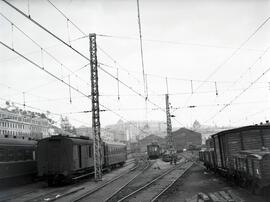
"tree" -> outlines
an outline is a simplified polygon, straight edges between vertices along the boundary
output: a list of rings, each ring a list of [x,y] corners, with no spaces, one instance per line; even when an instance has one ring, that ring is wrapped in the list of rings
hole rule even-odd
[[[193,124],[193,128],[195,129],[199,129],[201,127],[201,123],[200,125],[199,121],[195,120]]]

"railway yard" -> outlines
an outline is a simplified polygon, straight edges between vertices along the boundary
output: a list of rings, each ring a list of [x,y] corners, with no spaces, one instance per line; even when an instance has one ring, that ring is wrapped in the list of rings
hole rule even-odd
[[[199,196],[209,196],[210,201],[216,202],[220,201],[223,202],[227,201],[234,202],[250,202],[254,201],[259,202],[266,202],[263,198],[258,196],[254,196],[251,192],[233,185],[221,177],[210,171],[207,171],[203,165],[196,160],[196,155],[189,152],[185,152],[178,156],[178,161],[176,165],[165,162],[160,159],[149,160],[146,156],[139,155],[137,156],[130,156],[123,167],[119,167],[108,172],[104,172],[102,181],[95,181],[93,176],[88,177],[72,184],[62,186],[49,187],[46,182],[40,181],[30,184],[6,189],[2,188],[0,192],[0,201],[12,201],[16,202],[25,201],[33,202],[50,201],[57,201],[62,202],[69,201],[73,202],[78,201],[105,201],[110,202],[119,201],[174,201],[193,202],[198,201]]]
[[[48,187],[45,182],[36,182],[36,183],[6,190],[2,188],[1,192],[0,201],[77,201],[136,201],[141,200],[146,201],[157,200],[162,195],[165,188],[167,189],[191,167],[192,163],[182,158],[177,165],[172,165],[169,163],[165,163],[159,159],[150,161],[145,158],[141,158],[140,160],[131,159],[127,160],[126,164],[121,168],[116,169],[111,172],[104,174],[102,181],[96,182],[92,179],[88,180],[84,179],[74,184],[57,187]]]
[[[270,202],[270,65],[270,27],[270,1],[244,0],[229,1],[223,0],[214,1],[140,0],[79,1],[43,0],[0,0],[0,192],[0,202],[208,202]]]

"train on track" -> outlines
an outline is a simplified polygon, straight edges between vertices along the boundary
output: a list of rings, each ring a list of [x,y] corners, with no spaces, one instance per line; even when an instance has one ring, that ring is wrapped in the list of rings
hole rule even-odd
[[[4,181],[11,180],[14,178],[18,178],[26,176],[33,176],[37,173],[36,160],[36,141],[18,139],[4,138],[0,138],[0,182]]]
[[[160,158],[162,151],[161,153],[161,148],[157,143],[154,143],[147,145],[147,154],[149,159],[155,159]]]
[[[270,150],[269,152],[270,144],[270,125],[252,125],[220,132],[211,136],[212,147],[205,150],[201,150],[199,153],[199,160],[203,162],[206,168],[219,173],[238,184],[250,188],[254,193],[258,194],[267,195],[270,190]]]
[[[37,158],[38,176],[47,179],[49,185],[58,184],[62,182],[69,182],[73,180],[90,174],[94,169],[94,161],[93,140],[86,138],[71,137],[59,135],[43,139],[38,142],[37,149]],[[122,166],[127,159],[127,149],[125,144],[119,143],[110,143],[102,142],[101,149],[101,161],[104,169],[110,169],[119,165]]]

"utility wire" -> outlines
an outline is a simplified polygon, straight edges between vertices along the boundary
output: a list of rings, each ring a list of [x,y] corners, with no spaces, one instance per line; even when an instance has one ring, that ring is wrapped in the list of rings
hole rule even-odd
[[[28,16],[22,11],[7,1],[5,0],[1,0],[4,2],[12,8],[14,9],[22,15],[31,21],[39,27],[61,42],[65,45],[72,49],[75,52],[88,61],[90,61],[91,60],[79,51],[70,45],[68,44],[60,38],[54,34],[46,28],[40,24],[32,18]],[[140,96],[144,98],[145,97],[131,87],[127,85],[127,84],[122,81],[118,79],[119,82],[123,85],[128,88],[135,93]],[[99,66],[100,69],[107,74],[116,80],[117,80],[117,78],[109,72],[103,68],[102,68]],[[152,102],[148,99],[148,102],[154,105],[159,107],[161,110],[162,108],[156,104]]]
[[[43,71],[52,77],[56,79],[66,85],[73,90],[89,99],[91,99],[90,97],[81,91],[64,81],[52,73],[47,70],[43,67],[42,67],[33,61],[17,51],[1,41],[0,40],[0,44],[7,48],[8,49],[12,51],[35,66],[36,67]],[[127,121],[123,116],[107,107],[101,104],[98,105],[102,106],[105,110],[112,112],[113,113],[122,119],[122,120]],[[138,128],[141,132],[146,133],[146,132],[139,128]]]
[[[171,41],[163,40],[151,39],[143,38],[142,40],[145,42],[149,42],[162,43],[176,45],[193,46],[205,48],[209,48],[226,49],[235,49],[235,47],[224,46],[216,45],[203,44],[197,43],[192,43],[176,41]],[[124,39],[131,40],[139,40],[139,38],[138,37],[128,36],[119,36],[115,35],[103,34],[97,33],[97,36],[108,38]],[[262,52],[261,50],[247,48],[243,50],[245,50],[249,51]]]
[[[212,76],[231,60],[238,52],[242,47],[246,45],[251,38],[268,22],[270,18],[270,16],[269,16],[256,28],[246,40],[241,43],[239,47],[232,52],[226,59],[222,61],[222,63],[215,68],[214,71],[213,71],[209,74],[205,80],[205,81],[209,80]],[[196,91],[202,87],[205,83],[204,81],[202,84],[197,87],[195,91]],[[192,95],[187,99],[186,104],[189,101],[192,96]]]
[[[11,102],[13,103],[20,106],[29,108],[30,109],[38,111],[45,113],[49,112],[49,113],[53,115],[60,116],[61,118],[62,114],[62,113],[51,112],[51,111],[46,110],[36,107],[26,104],[25,104],[18,102]],[[83,124],[89,125],[89,123],[84,122],[74,118],[70,118],[69,116],[69,119],[79,122]],[[9,100],[1,97],[0,96],[0,100],[7,101]],[[52,120],[56,122],[58,121]]]
[[[249,89],[259,80],[270,70],[270,67],[268,68],[258,77],[247,87],[237,95],[227,104],[222,108],[215,114],[209,119],[205,122],[207,122],[213,119],[214,118],[228,107],[237,99]]]
[[[224,96],[228,91],[229,93],[229,88],[235,85],[237,83],[242,79],[243,79],[245,75],[249,72],[250,72],[250,71],[265,55],[269,50],[270,49],[270,45],[269,47],[267,47],[259,57],[246,69],[246,71],[241,74],[230,86],[230,87],[229,87],[224,91],[225,92],[221,94]],[[216,96],[215,101],[217,98]],[[259,83],[258,81],[257,83]]]
[[[41,52],[41,57],[42,63],[44,62],[43,59],[43,52],[44,52],[48,55],[56,62],[62,66],[70,72],[75,75],[75,77],[79,78],[82,81],[88,84],[89,85],[91,84],[89,83],[88,82],[83,80],[80,76],[75,73],[69,68],[56,58],[56,57],[46,50],[38,43],[34,40],[27,34],[21,29],[10,20],[4,15],[1,12],[0,14],[1,16],[10,23],[26,37],[31,41],[37,46],[40,48]]]
[[[15,10],[23,16],[28,19],[42,29],[55,38],[59,41],[61,42],[79,55],[85,59],[90,62],[90,59],[79,51],[73,47],[57,36],[39,23],[29,16],[28,16],[22,11],[7,1],[6,0],[2,0],[2,1]],[[122,81],[118,79],[119,83],[120,83],[138,95],[144,98],[145,97],[131,87]],[[109,72],[103,68],[102,69],[99,65],[99,69],[103,70],[102,71],[110,76],[116,80],[117,80],[117,78]],[[155,106],[156,106],[166,113],[166,110],[163,110],[163,108],[154,103],[148,99],[147,100],[148,102]],[[179,121],[174,118],[175,121],[182,125]]]
[[[266,17],[268,18],[264,20],[246,40],[242,42],[238,48],[234,50],[230,56],[224,60],[221,64],[217,66],[213,72],[211,73],[210,74],[205,80],[209,80],[214,74],[226,64],[227,64],[228,61],[237,54],[240,49],[247,44],[252,37],[269,21],[270,17]],[[200,85],[197,89],[201,87]]]

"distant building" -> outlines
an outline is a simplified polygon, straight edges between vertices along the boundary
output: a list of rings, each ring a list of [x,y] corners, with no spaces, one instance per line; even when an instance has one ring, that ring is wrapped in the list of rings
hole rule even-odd
[[[87,127],[84,126],[76,128],[77,137],[78,136],[86,136],[90,138],[93,138],[92,128],[91,127]]]
[[[165,139],[158,136],[151,134],[153,135],[150,135],[140,140],[139,141],[137,145],[140,149],[141,152],[146,152],[147,150],[147,145],[149,145],[153,143],[157,143],[158,144],[162,147],[165,147],[166,143],[166,140]]]
[[[108,131],[109,131],[114,134],[114,139],[115,141],[126,142],[136,142],[139,140],[144,138],[150,134],[154,134],[161,137],[165,137],[166,135],[166,124],[165,122],[157,121],[132,121],[124,122],[120,120],[115,124],[109,125],[104,128]]]
[[[127,142],[127,138],[126,127],[125,123],[121,120],[119,120],[116,124],[110,125],[105,127],[104,129],[107,133],[111,134],[112,138],[113,136],[113,141],[118,142],[123,142],[123,143]]]
[[[11,110],[4,108],[0,108],[0,137],[10,138],[31,139],[40,139],[49,136],[48,130],[49,128],[49,121],[44,114],[37,113],[28,111],[20,110],[16,108]]]
[[[173,132],[172,133],[173,142],[174,148],[178,151],[182,151],[183,149],[187,149],[193,146],[201,146],[202,142],[202,137],[201,133],[196,132],[188,129],[186,128],[181,128]]]
[[[76,129],[76,135],[79,136],[84,136],[88,137],[92,139],[93,137],[93,132],[91,127],[82,126],[77,128]],[[107,130],[108,129],[101,128],[101,137],[103,141],[108,141],[110,142],[115,141],[114,138],[114,134]]]

